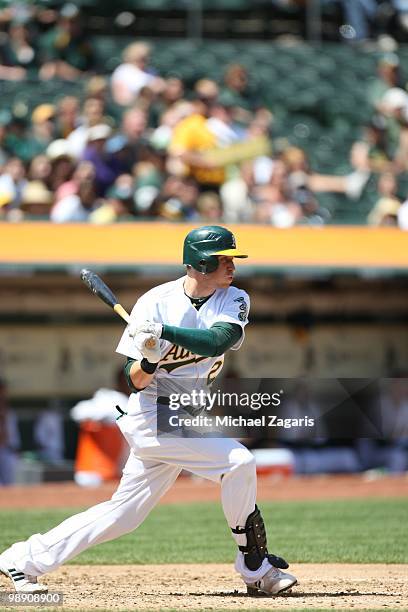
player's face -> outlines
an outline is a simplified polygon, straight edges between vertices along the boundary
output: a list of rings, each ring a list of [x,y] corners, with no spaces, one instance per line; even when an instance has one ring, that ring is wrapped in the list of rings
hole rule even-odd
[[[225,256],[218,256],[219,264],[217,270],[211,274],[213,274],[213,279],[217,287],[222,288],[228,287],[232,283],[235,269],[235,266],[233,261],[233,257]]]

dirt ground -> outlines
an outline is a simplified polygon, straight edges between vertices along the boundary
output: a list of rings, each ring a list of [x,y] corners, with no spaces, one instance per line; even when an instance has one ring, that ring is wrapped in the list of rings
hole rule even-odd
[[[231,565],[212,564],[180,565],[112,566],[65,566],[43,578],[51,592],[63,592],[64,605],[54,610],[154,610],[167,609],[192,611],[198,610],[321,609],[408,609],[407,565],[385,565],[307,564],[290,566],[300,583],[288,594],[278,597],[248,598],[243,584]],[[258,478],[258,499],[274,501],[326,499],[408,497],[408,478],[403,476],[375,478],[367,476],[327,476],[279,479],[269,476]],[[81,488],[72,483],[59,483],[25,487],[9,487],[6,495],[0,496],[0,509],[88,506],[110,498],[118,483],[109,483],[95,489]],[[181,477],[164,497],[161,503],[169,503],[219,500],[219,487],[207,481]],[[0,575],[0,591],[10,590],[10,582]],[[0,606],[0,610],[15,609]]]
[[[372,475],[329,476],[322,476],[289,478],[266,476],[258,477],[258,500],[263,501],[296,501],[328,499],[408,497],[408,476],[380,477]],[[82,488],[70,482],[8,487],[6,494],[0,496],[0,509],[55,508],[89,506],[109,499],[117,486],[117,482],[108,483],[96,488]],[[219,486],[209,481],[181,476],[162,499],[160,503],[174,503],[208,501],[220,501]]]
[[[292,571],[297,575],[300,583],[289,594],[278,597],[265,597],[251,598],[247,596],[245,587],[231,565],[200,565],[124,566],[66,566],[42,579],[52,592],[62,592],[64,599],[63,610],[97,609],[122,610],[158,610],[168,608],[179,610],[230,610],[319,608],[334,609],[386,609],[407,609],[408,603],[407,567],[403,565],[320,565],[313,564],[293,565]],[[6,579],[0,578],[0,589],[9,588]]]

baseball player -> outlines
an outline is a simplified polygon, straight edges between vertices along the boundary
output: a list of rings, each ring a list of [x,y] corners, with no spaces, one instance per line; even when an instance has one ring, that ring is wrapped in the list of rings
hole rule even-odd
[[[249,595],[264,593],[276,596],[296,584],[296,577],[282,571],[289,566],[282,558],[268,553],[265,526],[260,512],[256,505],[256,474],[254,457],[242,444],[229,438],[158,436],[157,431],[157,413],[166,402],[166,397],[158,397],[158,390],[183,379],[211,380],[221,371],[226,350],[238,350],[244,339],[244,329],[248,321],[249,297],[244,291],[231,286],[235,270],[233,259],[247,257],[237,249],[234,236],[229,230],[218,226],[206,226],[190,231],[184,242],[183,262],[186,267],[186,276],[153,288],[139,299],[132,310],[131,321],[121,337],[117,350],[127,358],[125,372],[132,391],[126,411],[122,411],[117,422],[130,447],[130,453],[118,489],[110,499],[66,520],[45,534],[35,534],[26,541],[16,543],[0,555],[0,570],[12,580],[16,590],[33,593],[46,591],[46,587],[37,581],[37,577],[53,570],[91,546],[119,537],[137,528],[184,469],[220,484],[223,510],[238,548],[235,567],[246,584]]]

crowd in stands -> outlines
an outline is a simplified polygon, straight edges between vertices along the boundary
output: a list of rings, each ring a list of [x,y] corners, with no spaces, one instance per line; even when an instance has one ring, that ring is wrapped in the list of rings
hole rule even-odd
[[[310,165],[306,152],[288,140],[274,138],[274,108],[265,103],[261,92],[254,89],[247,69],[238,61],[227,64],[221,81],[201,77],[190,89],[179,77],[157,74],[151,67],[152,46],[137,40],[124,49],[122,63],[110,74],[102,73],[96,63],[92,40],[83,29],[80,9],[74,4],[65,4],[52,20],[45,11],[35,17],[42,22],[41,36],[37,35],[32,17],[27,11],[2,11],[3,31],[0,38],[0,82],[25,80],[34,73],[41,83],[54,79],[74,83],[81,79],[85,84],[85,96],[68,95],[37,105],[28,117],[19,117],[4,108],[0,113],[0,219],[14,222],[39,219],[56,223],[73,222],[107,223],[147,218],[152,219],[203,223],[232,222],[251,222],[287,227],[297,224],[322,224],[335,222],[331,209],[325,206],[324,193],[340,194],[357,206],[368,180],[376,181],[378,198],[367,219],[368,224],[398,226],[408,230],[408,193],[400,193],[399,183],[408,170],[408,96],[397,53],[384,53],[379,60],[377,79],[372,79],[367,95],[372,107],[372,114],[350,151],[350,171],[345,174],[325,174]]]

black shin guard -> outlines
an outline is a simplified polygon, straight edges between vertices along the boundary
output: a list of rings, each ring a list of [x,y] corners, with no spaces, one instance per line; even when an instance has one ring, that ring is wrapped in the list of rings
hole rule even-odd
[[[247,543],[246,546],[239,546],[239,550],[244,554],[245,565],[252,571],[257,570],[262,564],[263,560],[267,557],[269,562],[274,566],[281,569],[285,569],[289,567],[288,563],[282,558],[267,552],[267,542],[265,526],[262,516],[257,506],[255,506],[255,510],[248,516],[244,529],[240,528],[231,529],[234,534],[246,534]]]

